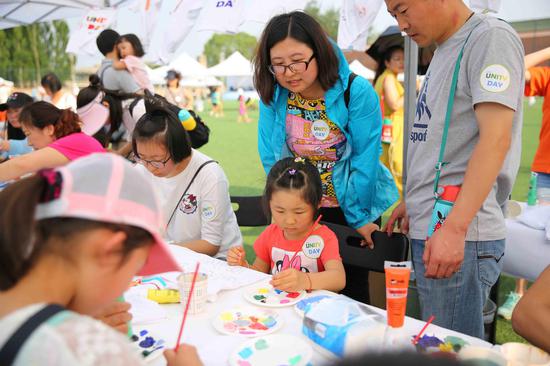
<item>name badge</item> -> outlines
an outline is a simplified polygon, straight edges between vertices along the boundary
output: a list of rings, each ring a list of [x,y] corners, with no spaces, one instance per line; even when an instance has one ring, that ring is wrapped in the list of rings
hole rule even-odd
[[[324,241],[322,237],[318,235],[310,235],[306,240],[303,245],[302,250],[306,257],[313,259],[318,259],[320,256],[324,248]]]
[[[330,128],[326,122],[322,120],[318,120],[314,122],[313,121],[312,128],[311,126],[313,136],[317,139],[322,141],[326,139],[329,135],[330,131]]]

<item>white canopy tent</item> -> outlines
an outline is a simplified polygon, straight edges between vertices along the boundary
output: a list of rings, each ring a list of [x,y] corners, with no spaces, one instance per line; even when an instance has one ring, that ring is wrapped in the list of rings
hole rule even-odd
[[[212,76],[198,76],[196,77],[186,77],[181,80],[180,85],[184,87],[202,87],[221,86],[223,83],[219,80],[216,78]]]
[[[375,72],[365,67],[360,61],[356,60],[354,60],[349,66],[349,67],[354,73],[363,77],[368,80],[372,81],[373,80],[375,76]]]
[[[197,61],[186,53],[183,53],[178,56],[168,65],[168,69],[173,69],[181,73],[182,76],[187,77],[193,77],[206,76],[208,73],[206,67]]]
[[[236,51],[226,59],[218,64],[207,69],[208,75],[224,77],[229,76],[247,76],[251,77],[253,73],[252,65],[250,61],[245,58],[242,54]]]
[[[28,24],[82,16],[92,8],[102,8],[108,5],[115,7],[127,1],[128,0],[120,0],[111,2],[103,0],[2,0],[0,3],[0,29],[10,28],[16,26]]]

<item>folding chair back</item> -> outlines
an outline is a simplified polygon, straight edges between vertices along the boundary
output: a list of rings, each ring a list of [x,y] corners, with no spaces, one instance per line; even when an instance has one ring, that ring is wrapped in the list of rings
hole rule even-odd
[[[233,206],[238,206],[234,210],[237,220],[239,226],[251,227],[266,226],[270,224],[271,220],[265,213],[262,206],[262,196],[231,196],[230,198]]]
[[[363,238],[355,229],[345,226],[326,222],[321,222],[332,230],[338,238],[340,254],[346,271],[347,279],[346,288],[341,292],[361,302],[370,303],[368,284],[368,272],[372,271],[384,273],[384,261],[405,261],[408,257],[409,240],[404,234],[396,233],[389,237],[385,232],[377,231],[373,233],[374,249],[363,247],[360,244]],[[359,275],[362,278],[354,278]]]

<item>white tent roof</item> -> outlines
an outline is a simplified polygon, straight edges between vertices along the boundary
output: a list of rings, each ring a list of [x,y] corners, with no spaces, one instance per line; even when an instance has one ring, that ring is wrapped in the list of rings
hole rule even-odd
[[[168,69],[174,69],[180,72],[184,77],[187,76],[195,77],[199,76],[203,76],[207,74],[207,68],[186,53],[182,53],[177,57],[168,65]]]
[[[354,73],[359,75],[363,77],[368,80],[373,80],[375,76],[375,72],[365,67],[360,61],[356,60],[354,60],[349,66],[349,67]]]
[[[146,67],[148,76],[153,85],[160,85],[165,83],[165,77],[167,73],[167,71],[171,69],[167,66],[163,66],[153,69],[152,69],[147,66]]]
[[[0,78],[0,87],[13,87],[14,85],[15,84],[11,81],[4,79],[1,76]]]
[[[242,54],[237,51],[230,55],[227,59],[212,67],[207,70],[209,75],[224,77],[225,76],[252,76],[253,72],[251,63]]]
[[[180,85],[186,87],[201,87],[218,86],[222,85],[222,82],[216,78],[212,76],[200,76],[196,77],[187,77],[183,78],[180,82]]]
[[[0,29],[2,29],[39,22],[82,16],[92,8],[101,8],[105,6],[105,0],[4,0],[0,2]],[[110,5],[117,6],[127,0],[113,0]]]

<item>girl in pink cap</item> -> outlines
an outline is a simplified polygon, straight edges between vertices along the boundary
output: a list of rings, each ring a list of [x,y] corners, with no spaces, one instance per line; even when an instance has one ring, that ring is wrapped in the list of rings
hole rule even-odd
[[[55,170],[45,170],[10,186],[0,193],[0,265],[0,365],[142,365],[144,361],[139,353],[122,334],[89,316],[101,312],[126,290],[134,274],[150,275],[166,271],[181,271],[160,236],[162,221],[159,207],[151,185],[129,162],[113,154],[93,154]],[[178,347],[178,352],[166,351],[167,365],[200,365],[195,349],[189,346]]]

